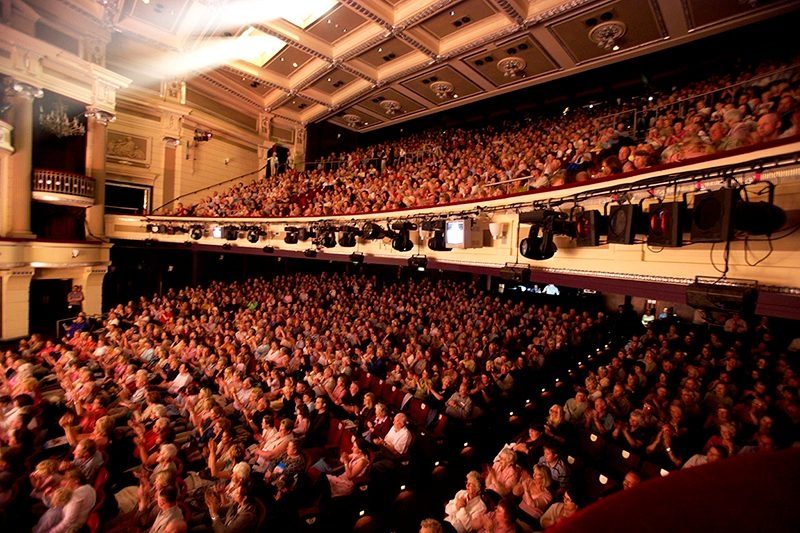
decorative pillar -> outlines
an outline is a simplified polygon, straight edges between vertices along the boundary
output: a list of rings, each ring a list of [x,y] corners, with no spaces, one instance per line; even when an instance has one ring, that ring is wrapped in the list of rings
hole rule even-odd
[[[294,150],[294,159],[293,163],[295,169],[301,170],[305,170],[306,152],[306,143],[307,139],[306,132],[306,122],[303,122],[302,125],[296,127]]]
[[[86,213],[89,232],[88,238],[101,239],[105,238],[104,219],[106,164],[107,132],[107,125],[115,120],[115,114],[93,107],[87,107],[86,115],[87,121],[86,155],[85,159],[86,174],[95,179],[95,198],[94,205],[87,209]]]
[[[8,164],[8,187],[2,201],[2,206],[7,222],[3,229],[3,236],[32,239],[36,237],[30,230],[32,167],[33,100],[43,96],[43,90],[28,84],[11,80],[6,87],[6,94],[11,104],[9,115],[14,131],[14,153],[10,156]]]
[[[259,169],[265,168],[269,159],[269,150],[272,145],[269,140],[271,121],[274,115],[266,111],[259,113],[258,128],[258,132],[260,141],[257,148],[258,166]],[[262,175],[260,176],[266,176],[266,169]]]
[[[34,269],[29,267],[24,267],[0,271],[0,339],[7,340],[27,336],[29,332],[29,305],[30,283],[34,273]]]
[[[176,179],[177,173],[176,171],[178,162],[177,151],[182,142],[179,137],[166,136],[162,138],[164,145],[163,184],[162,205],[172,201],[177,196],[176,191]],[[176,205],[170,206],[174,209]]]
[[[10,230],[10,207],[9,202],[10,194],[10,160],[11,156],[14,152],[14,148],[11,141],[13,131],[13,127],[6,122],[0,121],[0,236],[4,236],[8,234]]]
[[[98,315],[102,313],[102,298],[103,280],[108,270],[106,266],[92,266],[84,269],[80,276],[72,279],[72,285],[81,285],[84,296],[83,311],[88,315]]]

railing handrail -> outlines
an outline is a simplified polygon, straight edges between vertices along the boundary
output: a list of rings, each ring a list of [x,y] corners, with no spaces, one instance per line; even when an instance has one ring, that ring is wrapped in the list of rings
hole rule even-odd
[[[153,213],[155,213],[167,206],[176,202],[178,202],[182,199],[220,186],[245,178],[251,175],[257,175],[266,169],[267,165],[266,163],[265,165],[255,171],[251,171],[246,173],[215,184],[211,185],[183,194],[172,199],[153,209]]]
[[[34,179],[38,174],[45,174],[49,173],[58,174],[65,176],[74,177],[88,180],[94,182],[96,178],[82,174],[74,172],[56,169],[34,168],[33,171],[33,175]]]

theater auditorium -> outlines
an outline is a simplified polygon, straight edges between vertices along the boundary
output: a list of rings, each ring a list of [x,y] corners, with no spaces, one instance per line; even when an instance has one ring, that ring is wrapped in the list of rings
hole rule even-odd
[[[800,210],[800,4],[795,0],[60,0],[0,0],[0,529],[12,533],[162,533],[331,532],[437,533],[799,531],[800,522]]]

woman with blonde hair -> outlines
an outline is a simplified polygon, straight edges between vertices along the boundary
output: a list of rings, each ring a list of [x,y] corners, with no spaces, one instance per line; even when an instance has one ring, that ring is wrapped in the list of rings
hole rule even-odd
[[[552,495],[549,489],[552,483],[552,479],[550,469],[543,465],[534,465],[532,475],[525,475],[513,489],[514,496],[521,497],[519,505],[522,520],[531,525],[537,525],[540,517],[552,502]]]
[[[491,490],[504,497],[511,493],[519,478],[519,469],[516,463],[516,454],[511,448],[504,448],[498,455],[491,467],[489,467],[486,476],[486,489]]]

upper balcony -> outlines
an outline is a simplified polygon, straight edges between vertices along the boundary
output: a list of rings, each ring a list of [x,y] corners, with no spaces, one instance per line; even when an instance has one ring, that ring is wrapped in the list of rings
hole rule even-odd
[[[75,173],[60,170],[34,169],[33,173],[32,192],[33,199],[42,202],[80,207],[89,207],[93,205],[95,200],[95,180],[91,177]]]

